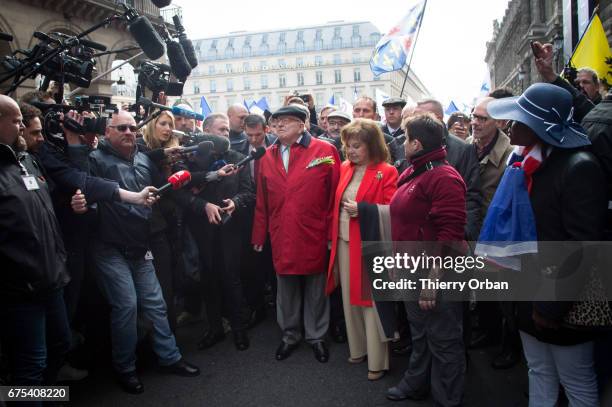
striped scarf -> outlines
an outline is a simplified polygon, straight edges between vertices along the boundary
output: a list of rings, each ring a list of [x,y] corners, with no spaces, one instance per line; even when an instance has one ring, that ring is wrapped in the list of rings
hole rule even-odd
[[[532,177],[543,161],[548,156],[549,150],[544,152],[540,143],[538,143],[528,147],[520,146],[515,146],[511,155],[509,156],[507,164],[509,166],[519,167],[523,169],[528,193],[530,194],[531,192],[533,181]]]

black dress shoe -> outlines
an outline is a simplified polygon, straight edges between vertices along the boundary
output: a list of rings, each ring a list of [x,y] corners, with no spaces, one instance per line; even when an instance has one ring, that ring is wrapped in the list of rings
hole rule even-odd
[[[213,333],[212,331],[206,331],[203,336],[200,340],[197,345],[200,350],[206,349],[212,347],[217,343],[223,341],[226,335],[222,332]]]
[[[234,339],[234,343],[237,350],[242,351],[248,349],[250,344],[249,339],[246,333],[246,331],[242,330],[238,330],[233,332]]]
[[[519,353],[515,350],[508,350],[501,353],[495,357],[491,364],[492,367],[499,370],[504,369],[508,369],[512,367],[518,363],[519,359]]]
[[[137,375],[135,371],[131,372],[117,374],[117,379],[119,383],[123,390],[129,393],[134,394],[139,394],[144,392],[144,387],[142,383]]]
[[[412,344],[410,343],[411,344],[396,347],[392,349],[392,353],[395,355],[400,356],[408,356],[411,354],[412,350]]]
[[[333,341],[337,343],[346,343],[347,341],[346,330],[343,326],[339,325],[334,325],[330,330],[330,337],[331,335]]]
[[[386,398],[393,401],[410,400],[418,401],[423,400],[427,398],[427,394],[421,393],[414,393],[405,391],[401,389],[397,386],[395,386],[388,389],[386,393]]]
[[[318,342],[314,344],[313,343],[312,348],[314,353],[315,359],[321,363],[326,363],[329,359],[329,352],[324,342]]]
[[[174,364],[167,366],[162,366],[161,369],[163,372],[179,376],[188,377],[194,377],[200,375],[200,370],[198,367],[187,362],[183,359],[181,359]]]
[[[276,359],[280,361],[285,359],[290,356],[293,351],[298,348],[298,344],[289,344],[283,341],[281,341],[281,343],[277,349],[276,354]]]

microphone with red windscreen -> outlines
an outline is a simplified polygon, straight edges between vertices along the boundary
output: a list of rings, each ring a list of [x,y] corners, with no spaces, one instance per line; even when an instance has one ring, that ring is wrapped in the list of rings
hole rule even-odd
[[[173,190],[177,190],[183,187],[188,183],[189,183],[191,179],[191,175],[189,171],[183,170],[177,172],[173,174],[167,179],[168,183],[159,188],[156,194],[160,196],[172,189]]]

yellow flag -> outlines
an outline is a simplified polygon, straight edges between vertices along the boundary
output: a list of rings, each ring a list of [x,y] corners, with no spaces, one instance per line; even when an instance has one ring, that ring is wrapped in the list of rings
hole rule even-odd
[[[606,78],[608,83],[612,83],[612,76],[608,73],[610,69],[606,63],[606,58],[612,57],[609,44],[599,16],[595,15],[587,28],[585,33],[576,48],[569,62],[576,68],[579,69],[583,67],[589,67],[595,70],[601,79]]]

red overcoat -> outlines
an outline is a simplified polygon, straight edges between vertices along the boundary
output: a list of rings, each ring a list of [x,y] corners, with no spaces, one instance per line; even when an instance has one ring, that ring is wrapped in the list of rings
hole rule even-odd
[[[369,165],[359,186],[355,201],[373,204],[388,204],[397,189],[398,172],[394,167],[384,162]],[[360,226],[358,218],[351,218],[349,222],[350,296],[350,305],[365,306],[371,306],[373,302],[362,295],[362,262]],[[339,220],[342,195],[350,182],[354,173],[355,166],[347,160],[341,165],[340,180],[335,195],[333,217],[331,226],[332,234],[331,240],[332,244],[327,280],[326,291],[328,295],[335,289],[336,285],[333,273],[334,265],[337,249],[337,241],[339,234]]]
[[[260,159],[257,184],[256,205],[252,237],[252,244],[263,245],[266,239],[266,234],[270,234],[273,262],[278,275],[309,275],[325,272],[327,264],[327,243],[330,238],[330,228],[334,195],[338,183],[340,163],[338,153],[335,147],[329,143],[314,138],[305,132],[300,142],[291,146],[288,172],[285,171],[280,153],[280,144],[276,143],[268,148],[265,155]],[[323,163],[307,168],[313,160],[330,156],[334,163]]]

